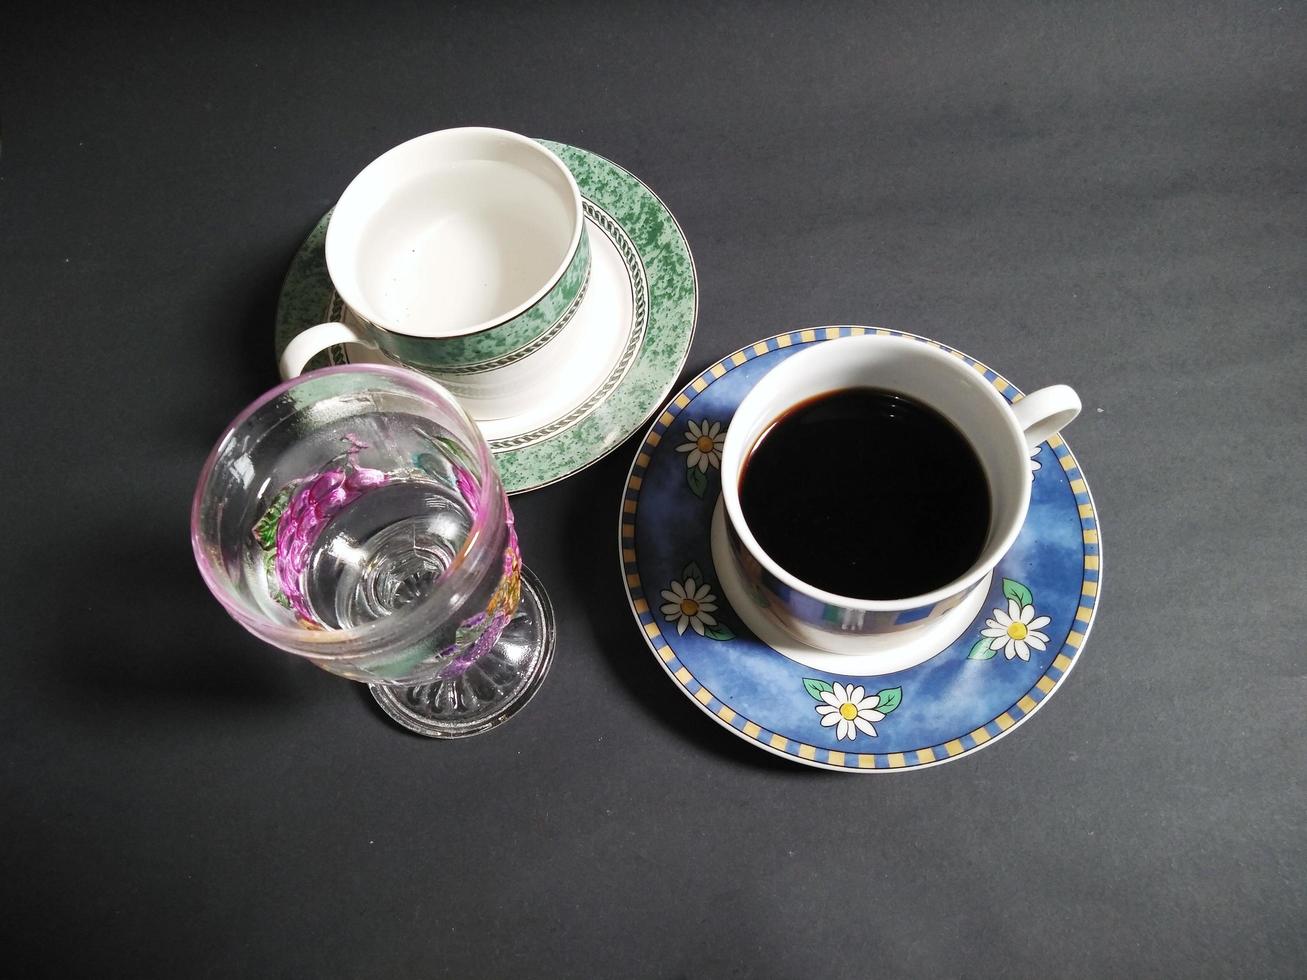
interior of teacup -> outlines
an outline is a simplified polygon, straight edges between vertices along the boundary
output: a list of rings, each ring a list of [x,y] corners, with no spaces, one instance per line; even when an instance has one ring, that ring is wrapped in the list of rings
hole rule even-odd
[[[728,518],[747,549],[778,579],[809,595],[850,608],[892,611],[947,597],[982,577],[1010,547],[1024,520],[1030,497],[1028,457],[1024,439],[1002,396],[982,376],[961,359],[937,347],[909,338],[868,335],[831,341],[797,353],[766,375],[741,403],[730,424],[722,456],[723,500]],[[977,454],[989,485],[992,510],[988,535],[980,555],[965,574],[928,594],[895,600],[865,600],[828,593],[796,578],[767,555],[745,522],[739,498],[739,480],[754,444],[772,422],[792,406],[823,393],[858,387],[879,388],[901,393],[934,409],[958,427]]]
[[[551,152],[527,137],[495,129],[465,128],[426,134],[393,148],[365,168],[346,189],[331,217],[325,253],[333,284],[346,303],[360,315],[391,332],[424,337],[462,336],[490,328],[528,310],[558,282],[576,249],[583,223],[579,190],[567,167]]]

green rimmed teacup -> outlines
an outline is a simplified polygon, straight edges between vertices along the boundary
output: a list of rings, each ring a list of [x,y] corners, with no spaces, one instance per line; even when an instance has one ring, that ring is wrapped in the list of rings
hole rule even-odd
[[[391,359],[441,380],[480,419],[506,417],[523,409],[558,366],[547,349],[578,308],[589,280],[590,258],[579,189],[570,171],[551,150],[519,134],[487,128],[460,128],[430,133],[399,145],[369,164],[349,185],[333,212],[324,247],[329,275],[347,310],[340,321],[311,326],[292,340],[279,359],[282,377],[296,377],[314,355],[334,344],[355,343],[378,349]]]

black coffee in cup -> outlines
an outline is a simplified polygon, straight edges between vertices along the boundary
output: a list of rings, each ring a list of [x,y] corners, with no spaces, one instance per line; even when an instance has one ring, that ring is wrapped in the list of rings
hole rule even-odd
[[[838,595],[867,600],[894,600],[925,594],[956,580],[980,558],[990,531],[991,493],[980,459],[963,433],[939,412],[903,394],[885,389],[858,387],[826,393],[797,404],[771,422],[751,447],[741,473],[739,499],[745,522],[766,555],[799,580]]]

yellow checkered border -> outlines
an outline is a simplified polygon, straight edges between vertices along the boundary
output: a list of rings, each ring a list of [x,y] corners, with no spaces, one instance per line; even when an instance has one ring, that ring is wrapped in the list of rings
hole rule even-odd
[[[901,331],[861,326],[832,326],[803,329],[775,335],[736,351],[704,370],[671,399],[649,428],[632,465],[624,493],[620,527],[620,543],[624,577],[632,610],[652,651],[681,689],[721,724],[766,749],[810,765],[844,771],[902,771],[940,764],[974,751],[1007,733],[1041,706],[1066,677],[1086,639],[1098,604],[1101,573],[1101,540],[1092,498],[1072,451],[1058,435],[1047,442],[1065,471],[1076,499],[1081,522],[1084,553],[1082,596],[1073,629],[1049,668],[1021,698],[991,721],[948,742],[899,753],[857,753],[823,749],[770,731],[736,712],[694,677],[663,638],[661,627],[643,595],[635,549],[635,524],[644,474],[654,451],[679,414],[716,380],[752,359],[783,348],[866,334],[902,337],[925,343],[958,357],[983,375],[1009,401],[1018,401],[1024,393],[981,362],[937,341]]]

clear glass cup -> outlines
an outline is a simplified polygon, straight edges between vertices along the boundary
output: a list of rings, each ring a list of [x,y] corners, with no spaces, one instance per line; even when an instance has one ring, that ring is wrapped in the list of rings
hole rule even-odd
[[[204,464],[192,505],[191,536],[196,562],[208,587],[234,619],[260,639],[351,679],[367,682],[380,705],[396,722],[432,737],[459,737],[487,730],[510,717],[536,692],[551,662],[555,635],[551,604],[537,580],[522,565],[513,518],[485,439],[452,396],[434,381],[397,367],[371,365],[330,368],[303,375],[262,395],[230,424]]]

